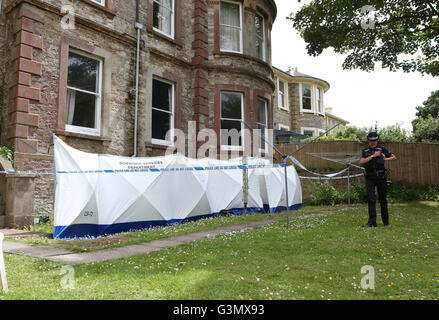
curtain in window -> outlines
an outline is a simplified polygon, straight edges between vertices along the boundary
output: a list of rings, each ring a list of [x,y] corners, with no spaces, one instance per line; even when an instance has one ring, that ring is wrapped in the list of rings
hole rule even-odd
[[[172,33],[172,27],[173,5],[173,0],[154,0],[153,13],[153,27],[169,35],[173,34]]]
[[[221,2],[220,7],[220,33],[221,49],[223,50],[241,52],[241,25],[240,8],[239,4],[230,3],[226,2]]]

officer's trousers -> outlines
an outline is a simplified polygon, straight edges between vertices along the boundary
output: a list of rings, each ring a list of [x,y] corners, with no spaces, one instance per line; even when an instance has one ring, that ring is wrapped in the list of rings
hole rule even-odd
[[[376,200],[375,187],[377,190],[381,208],[381,215],[384,225],[389,225],[389,219],[387,199],[387,182],[386,178],[376,177],[366,177],[366,186],[368,202],[369,219],[368,223],[372,225],[376,225],[377,214],[376,205]]]

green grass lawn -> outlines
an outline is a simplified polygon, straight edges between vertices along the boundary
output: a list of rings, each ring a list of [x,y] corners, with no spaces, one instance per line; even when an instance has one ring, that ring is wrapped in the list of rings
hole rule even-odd
[[[61,265],[47,262],[40,259],[11,255],[5,255],[10,293],[0,295],[0,299],[265,299],[439,299],[439,203],[410,203],[390,205],[392,227],[365,228],[359,226],[367,221],[367,206],[362,206],[344,210],[334,214],[293,219],[291,223],[291,229],[287,232],[285,220],[259,229],[224,235],[141,256],[74,267],[74,289],[62,289]],[[375,271],[375,290],[363,290],[360,285],[362,277],[361,268],[366,265],[372,266]],[[307,207],[301,212],[319,212],[329,208]]]
[[[166,238],[212,229],[219,227],[247,222],[267,220],[277,217],[287,217],[285,212],[280,214],[260,214],[224,216],[204,219],[188,223],[178,224],[171,226],[147,229],[142,231],[124,233],[92,239],[56,240],[43,237],[23,238],[9,238],[8,241],[15,241],[28,244],[42,246],[57,246],[75,252],[87,252],[143,243]],[[331,211],[336,211],[345,208],[347,205],[337,205],[332,207],[328,207],[308,206],[297,212],[291,212],[290,215],[306,215]],[[27,228],[30,231],[42,232],[49,233],[53,232],[53,220],[50,223],[40,224]]]

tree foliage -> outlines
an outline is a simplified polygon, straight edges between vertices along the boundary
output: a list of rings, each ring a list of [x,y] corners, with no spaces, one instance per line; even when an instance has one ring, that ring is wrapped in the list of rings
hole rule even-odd
[[[296,13],[292,13],[288,18],[292,20],[293,24],[307,44],[308,55],[316,56],[320,55],[324,49],[331,48],[337,53],[348,54],[343,64],[343,69],[359,69],[372,72],[377,62],[381,62],[383,68],[393,71],[400,70],[407,72],[417,71],[434,76],[439,76],[439,2],[435,0],[312,0],[309,4],[305,5]]]
[[[367,143],[367,134],[373,131],[377,132],[380,136],[380,142],[412,142],[413,140],[409,130],[404,129],[400,124],[397,124],[384,127],[379,127],[378,125],[366,127],[347,126],[341,128],[330,135],[320,139],[328,141],[341,140],[356,141],[364,143]]]
[[[429,98],[424,102],[422,106],[417,107],[417,111],[416,118],[412,123],[413,127],[413,134],[416,141],[425,142],[439,142],[439,89],[438,91],[433,92]]]

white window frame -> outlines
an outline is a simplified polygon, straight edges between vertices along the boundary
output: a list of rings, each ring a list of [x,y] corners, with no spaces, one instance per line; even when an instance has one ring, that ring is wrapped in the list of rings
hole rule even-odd
[[[245,144],[244,125],[243,120],[244,122],[245,112],[245,94],[246,93],[238,91],[222,90],[220,92],[220,135],[219,139],[220,139],[221,150],[232,151],[243,151],[244,149]],[[222,94],[224,93],[239,94],[241,97],[241,134],[242,146],[238,146],[224,145],[222,143],[222,139],[221,132],[222,128],[221,125],[221,121],[225,120],[232,121],[238,121],[237,119],[225,118],[222,117]]]
[[[288,94],[289,96],[288,89],[288,82],[285,81],[278,78],[277,82],[278,100],[278,108],[282,110],[290,112],[289,111],[289,103]],[[284,85],[284,92],[281,94],[284,96],[282,96],[284,104],[284,107],[281,106],[280,99],[281,93],[280,89],[280,85],[281,81]]]
[[[304,135],[305,135],[305,131],[312,131],[313,133],[312,139],[313,138],[314,138],[318,136],[317,131],[318,133],[317,129],[318,130],[317,128],[305,127],[301,127],[301,134]]]
[[[287,131],[290,131],[290,126],[288,125],[280,124],[279,122],[278,126],[279,130],[282,130],[283,129]]]
[[[318,114],[323,115],[325,114],[324,107],[324,103],[323,99],[324,95],[324,91],[322,87],[316,86],[316,91],[315,89],[316,95],[316,111]],[[319,98],[319,93],[321,94]]]
[[[106,6],[106,0],[90,0],[93,2],[104,7]]]
[[[69,53],[72,52],[79,55],[95,60],[99,62],[98,67],[98,78],[97,93],[79,89],[73,87],[67,86],[67,90],[71,90],[93,95],[96,96],[95,119],[95,124],[96,128],[89,128],[71,125],[66,124],[65,127],[66,132],[76,133],[97,136],[101,136],[101,122],[102,100],[103,71],[103,59],[99,57],[95,56],[73,48],[69,48]],[[68,104],[66,101],[66,117],[67,115],[67,108]]]
[[[257,101],[258,115],[259,117],[259,101],[263,101],[265,104],[265,117],[266,121],[264,129],[264,135],[266,140],[268,140],[268,114],[269,101],[266,99],[261,97],[257,97]],[[268,151],[269,145],[267,141],[265,141],[265,149],[263,149],[259,147],[259,152],[262,153],[267,153]],[[262,142],[262,138],[261,137],[257,137],[261,140]],[[259,124],[259,120],[258,118],[258,122]]]
[[[300,111],[303,113],[315,113],[314,103],[315,99],[314,100],[313,94],[314,90],[313,89],[313,85],[311,84],[304,83],[300,83],[300,105]],[[303,87],[304,85],[309,86],[311,89],[311,110],[303,108]]]
[[[171,11],[171,34],[169,34],[153,26],[153,30],[156,32],[166,36],[167,37],[174,39],[175,35],[175,0],[172,0],[172,8],[170,8],[164,7]],[[153,0],[153,3],[157,3],[160,7],[161,6],[163,5],[158,2],[159,1]],[[151,9],[154,10],[154,8]]]
[[[266,36],[265,31],[266,33],[265,26],[265,19],[263,15],[259,13],[256,13],[256,16],[258,16],[262,19],[261,24],[262,22],[262,58],[258,57],[256,58],[259,58],[264,61],[266,61]],[[256,32],[255,31],[256,40],[258,40],[260,38]]]
[[[221,5],[221,2],[230,3],[237,5],[239,5],[240,25],[239,29],[240,31],[240,49],[239,51],[229,50],[223,49],[221,46],[221,38],[220,41],[219,45],[220,47],[220,51],[223,52],[237,53],[242,54],[243,52],[243,24],[242,7],[242,3],[240,2],[233,1],[221,0],[220,3]],[[220,4],[219,21],[220,32],[221,34],[221,29],[223,25],[223,24],[221,24],[221,6]],[[236,28],[238,27],[228,25],[224,25],[228,27]]]
[[[152,107],[152,98],[151,101],[151,121],[153,121],[152,109],[160,112],[167,113],[171,115],[170,124],[170,139],[172,140],[168,140],[156,139],[152,138],[152,124],[151,127],[151,140],[152,144],[166,146],[174,146],[175,121],[175,92],[176,84],[171,81],[155,76],[151,79],[165,83],[171,86],[171,104],[170,109],[173,111],[167,111],[160,109]],[[152,81],[152,91],[151,98],[154,90],[153,86],[154,81]]]

